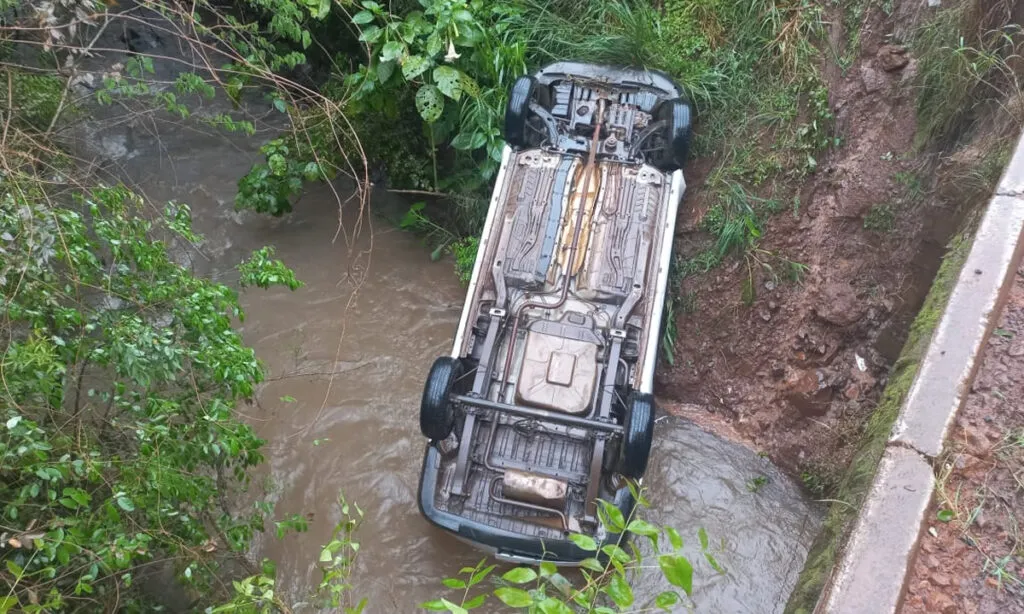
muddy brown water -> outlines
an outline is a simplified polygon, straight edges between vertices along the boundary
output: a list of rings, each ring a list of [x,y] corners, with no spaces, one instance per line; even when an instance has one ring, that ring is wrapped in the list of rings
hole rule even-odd
[[[293,215],[278,220],[232,210],[238,179],[258,157],[257,148],[273,131],[251,138],[217,135],[148,119],[137,122],[86,122],[80,131],[84,152],[136,186],[155,203],[173,199],[191,204],[196,227],[207,239],[198,249],[185,255],[197,270],[233,285],[238,277],[233,266],[253,249],[270,244],[306,285],[298,290],[246,291],[242,299],[247,316],[241,326],[245,338],[268,367],[269,379],[259,390],[258,405],[239,408],[267,443],[262,485],[268,490],[276,519],[298,512],[311,518],[309,531],[277,540],[271,532],[258,538],[251,558],[272,557],[277,563],[280,592],[292,603],[304,601],[320,578],[315,563],[340,515],[337,499],[340,492],[367,512],[357,537],[362,549],[352,580],[355,595],[368,598],[368,612],[415,612],[422,601],[447,594],[439,580],[482,558],[478,552],[431,525],[420,515],[415,502],[424,441],[418,430],[417,407],[423,379],[434,357],[449,350],[465,292],[453,275],[450,261],[431,262],[427,249],[414,238],[375,219],[351,246],[334,238],[339,210],[334,193],[320,186],[300,198]],[[697,611],[723,613],[780,613],[820,523],[822,508],[807,499],[795,483],[749,449],[714,436],[679,418],[659,419],[653,457],[645,484],[653,507],[644,514],[649,520],[678,528],[696,565],[693,600]],[[697,554],[697,529],[706,528],[714,553],[727,573],[717,574]],[[637,594],[650,598],[668,586],[655,572],[637,578]],[[373,207],[399,209],[406,205],[388,193],[375,194]]]

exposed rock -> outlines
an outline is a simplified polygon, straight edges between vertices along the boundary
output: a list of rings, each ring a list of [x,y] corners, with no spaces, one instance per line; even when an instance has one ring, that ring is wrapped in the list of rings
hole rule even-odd
[[[861,66],[861,81],[866,92],[870,94],[881,90],[886,84],[886,77],[883,73],[866,64]]]
[[[932,555],[928,555],[923,558],[924,565],[930,569],[937,569],[940,565],[940,561],[936,556]]]
[[[1017,357],[1024,356],[1024,339],[1018,338],[1012,344],[1008,350],[1007,354],[1012,357]]]
[[[956,606],[951,597],[943,592],[938,591],[934,591],[928,595],[926,602],[929,608],[928,612],[933,612],[936,614],[955,614],[956,610]]]
[[[783,385],[784,394],[787,401],[805,416],[822,416],[828,411],[832,397],[832,388],[826,383],[824,374],[819,370],[798,370],[786,379]]]
[[[879,49],[876,56],[880,67],[886,72],[890,72],[904,68],[909,62],[909,58],[907,55],[907,48],[895,45],[882,45]]]
[[[859,386],[855,383],[851,382],[844,391],[844,395],[847,399],[852,400],[856,400],[860,397],[860,393]]]
[[[947,574],[936,571],[930,577],[931,581],[934,585],[942,587],[950,585],[951,581],[950,576]]]
[[[983,457],[987,456],[991,450],[992,445],[981,429],[969,426],[964,428],[964,433],[969,452],[974,456]]]
[[[862,316],[865,308],[859,302],[852,288],[848,283],[840,282],[830,282],[824,288],[820,299],[815,309],[815,313],[823,320],[836,326],[845,327],[856,323]]]

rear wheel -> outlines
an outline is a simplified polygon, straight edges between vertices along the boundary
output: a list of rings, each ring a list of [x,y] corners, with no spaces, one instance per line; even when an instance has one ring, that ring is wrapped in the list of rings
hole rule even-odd
[[[459,359],[448,356],[443,356],[436,359],[431,368],[425,385],[420,407],[420,424],[423,435],[432,440],[444,440],[451,433],[455,419],[454,407],[450,399],[451,394],[464,373],[462,363]]]
[[[550,96],[546,88],[538,83],[535,78],[528,76],[522,76],[517,79],[511,88],[505,116],[505,140],[514,147],[526,148],[539,146],[546,132],[543,122],[530,108],[530,102],[536,102],[546,109],[550,103]]]
[[[656,119],[665,122],[665,149],[657,165],[663,170],[672,171],[683,167],[688,156],[692,135],[692,106],[684,98],[676,98],[662,103],[656,111]]]
[[[638,479],[643,476],[647,468],[653,437],[655,408],[653,395],[635,392],[630,397],[627,403],[624,424],[624,432],[620,450],[619,472],[629,478]]]

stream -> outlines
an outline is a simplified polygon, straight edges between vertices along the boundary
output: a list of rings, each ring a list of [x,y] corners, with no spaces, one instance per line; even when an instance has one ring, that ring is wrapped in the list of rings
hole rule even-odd
[[[413,612],[426,600],[449,594],[439,581],[483,556],[425,521],[415,503],[424,442],[416,416],[424,378],[434,357],[449,350],[466,290],[455,279],[450,260],[431,261],[428,246],[372,216],[365,217],[363,230],[350,245],[336,234],[339,210],[336,194],[324,186],[314,187],[296,203],[294,214],[278,219],[233,211],[237,181],[259,157],[258,146],[276,133],[271,126],[253,137],[216,134],[210,129],[194,129],[153,116],[122,122],[110,114],[82,124],[82,149],[157,203],[172,199],[191,204],[196,228],[207,239],[190,257],[196,270],[233,285],[238,278],[234,266],[252,250],[270,244],[306,285],[299,290],[245,291],[243,335],[268,368],[268,381],[260,388],[257,404],[238,408],[268,443],[260,487],[267,488],[278,520],[296,512],[310,518],[309,531],[277,539],[271,531],[259,538],[251,555],[254,561],[266,556],[277,561],[278,591],[293,603],[305,600],[320,578],[315,561],[340,516],[339,493],[365,510],[366,517],[356,536],[362,547],[352,581],[354,595],[368,598],[367,612]],[[649,521],[678,528],[695,567],[693,600],[699,613],[780,613],[820,525],[822,509],[803,494],[798,485],[746,447],[716,437],[681,419],[666,417],[658,420],[655,445],[645,484],[652,507],[644,513]],[[717,573],[699,556],[697,532],[702,527],[708,532],[711,549],[726,573]],[[650,598],[668,586],[655,572],[636,579],[636,593]],[[372,208],[399,210],[408,205],[390,193],[375,193]],[[356,203],[344,204],[346,219],[354,220]],[[344,201],[349,192],[340,181],[336,192]]]

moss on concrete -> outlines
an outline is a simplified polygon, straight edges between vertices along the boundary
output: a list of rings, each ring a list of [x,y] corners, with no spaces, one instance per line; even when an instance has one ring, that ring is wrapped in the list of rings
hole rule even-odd
[[[811,614],[838,558],[875,475],[895,421],[917,374],[919,366],[945,308],[970,249],[978,218],[973,216],[951,242],[924,304],[912,324],[901,354],[892,369],[887,386],[877,407],[863,429],[861,443],[839,485],[835,498],[825,518],[822,529],[811,548],[804,568],[785,608],[785,614]]]

